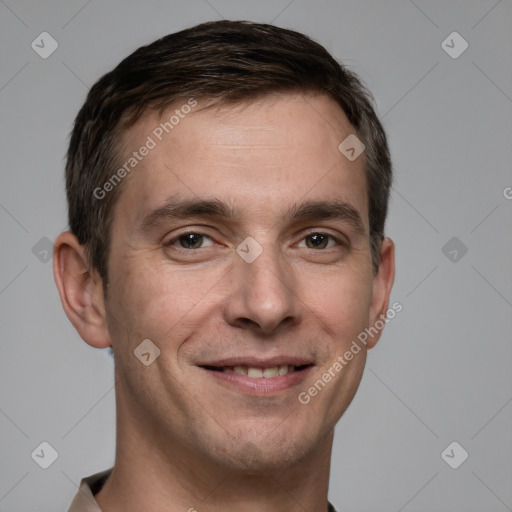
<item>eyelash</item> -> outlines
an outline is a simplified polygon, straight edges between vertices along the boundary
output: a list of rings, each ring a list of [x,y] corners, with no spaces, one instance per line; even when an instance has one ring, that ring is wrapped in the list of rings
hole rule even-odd
[[[187,231],[180,234],[168,241],[163,244],[164,247],[171,247],[178,242],[180,238],[184,237],[191,234],[209,238],[213,242],[213,238],[207,234],[196,231]],[[338,246],[345,247],[348,245],[342,241],[338,238],[328,233],[320,232],[311,232],[301,238],[301,242],[302,241],[309,237],[317,235],[325,236],[334,241]],[[178,250],[188,251],[192,251],[197,250],[202,248],[194,249],[190,248],[178,247]],[[319,249],[323,251],[327,249]],[[315,250],[314,247],[310,249]],[[329,247],[329,249],[333,247]]]

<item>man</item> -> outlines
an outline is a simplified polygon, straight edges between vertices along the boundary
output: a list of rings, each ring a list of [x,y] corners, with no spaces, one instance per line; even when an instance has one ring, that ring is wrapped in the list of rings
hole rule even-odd
[[[94,348],[113,348],[116,380],[117,444],[114,468],[83,480],[69,511],[292,511],[323,512],[334,509],[327,499],[334,427],[354,397],[364,369],[367,349],[376,344],[385,321],[394,274],[394,245],[383,233],[391,179],[391,165],[385,136],[366,91],[356,76],[339,65],[322,47],[302,34],[268,25],[225,21],[203,24],[163,38],[133,53],[94,85],[76,119],[70,142],[66,171],[70,231],[60,234],[55,244],[54,273],[65,312],[83,339]]]

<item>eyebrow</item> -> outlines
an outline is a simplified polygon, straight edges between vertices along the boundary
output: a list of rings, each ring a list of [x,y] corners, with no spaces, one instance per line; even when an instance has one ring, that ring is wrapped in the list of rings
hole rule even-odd
[[[177,200],[173,198],[166,203],[147,214],[140,224],[140,230],[145,232],[150,230],[159,223],[166,220],[183,220],[189,218],[213,218],[233,220],[238,217],[235,208],[217,199],[208,200],[192,199]],[[281,216],[282,221],[291,222],[298,222],[310,220],[340,220],[348,223],[360,234],[365,234],[366,230],[359,212],[347,202],[339,200],[312,200],[291,205]]]

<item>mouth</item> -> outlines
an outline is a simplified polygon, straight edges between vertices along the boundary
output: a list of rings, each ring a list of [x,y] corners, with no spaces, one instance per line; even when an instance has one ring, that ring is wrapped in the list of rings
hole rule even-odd
[[[280,357],[267,360],[263,360],[256,358],[240,358],[211,362],[197,365],[219,383],[224,386],[242,393],[258,396],[276,394],[291,388],[302,382],[310,372],[314,365],[311,361],[297,358],[286,358]]]
[[[201,367],[207,370],[225,373],[234,373],[256,379],[261,378],[268,379],[275,378],[279,376],[283,376],[295,372],[300,372],[313,365],[312,364],[294,365],[284,364],[286,365],[264,366],[250,366],[246,365],[222,366],[202,365]]]

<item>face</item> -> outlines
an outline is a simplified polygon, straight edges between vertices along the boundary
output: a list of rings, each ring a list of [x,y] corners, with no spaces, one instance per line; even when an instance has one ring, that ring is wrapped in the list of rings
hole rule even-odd
[[[377,314],[369,241],[368,208],[363,156],[351,162],[338,151],[338,144],[354,131],[340,108],[325,96],[283,95],[243,105],[191,110],[161,141],[153,133],[167,115],[148,114],[125,135],[126,160],[151,137],[156,144],[127,177],[114,212],[109,266],[109,288],[105,306],[118,374],[124,376],[117,391],[133,424],[142,431],[157,433],[163,450],[178,445],[203,458],[233,469],[253,471],[273,469],[304,459],[324,442],[351,401],[360,381],[367,353],[364,347],[341,371],[333,372],[333,365]],[[160,349],[160,355],[147,367],[134,356],[134,350],[147,338]],[[299,400],[329,369],[334,376],[305,404]]]

